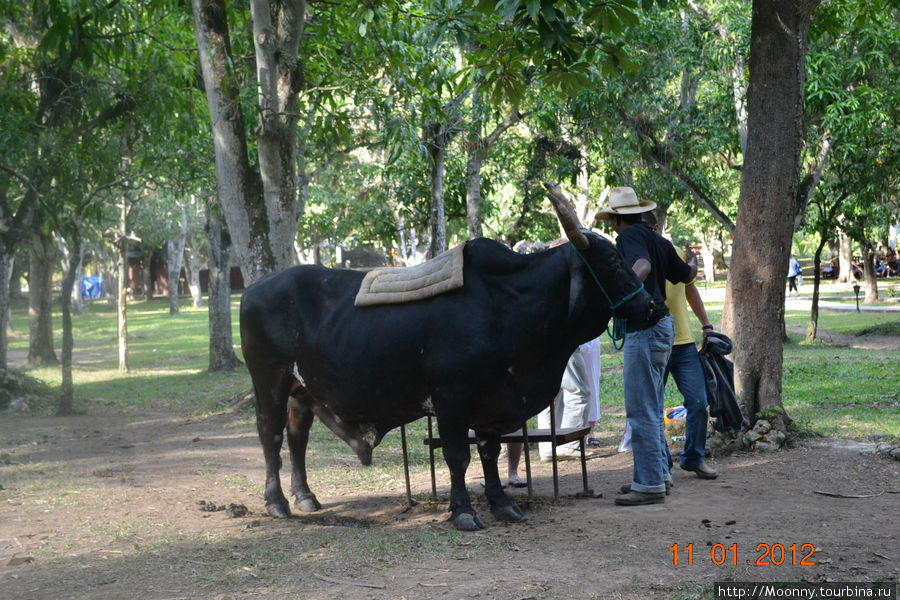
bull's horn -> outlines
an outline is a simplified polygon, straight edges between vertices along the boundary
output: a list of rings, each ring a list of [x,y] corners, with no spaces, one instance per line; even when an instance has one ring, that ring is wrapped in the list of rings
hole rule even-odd
[[[589,246],[589,241],[582,231],[582,226],[579,219],[571,205],[557,184],[544,181],[543,184],[548,193],[548,197],[553,205],[567,238],[578,250],[586,250]]]

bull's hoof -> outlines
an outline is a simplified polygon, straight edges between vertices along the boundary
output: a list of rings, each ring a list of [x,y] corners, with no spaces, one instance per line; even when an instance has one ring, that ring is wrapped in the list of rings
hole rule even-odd
[[[463,531],[477,531],[485,528],[484,524],[476,514],[466,513],[461,513],[451,517],[451,521],[458,530]]]
[[[492,507],[491,511],[493,516],[500,521],[511,522],[516,522],[526,518],[524,513],[514,502],[507,506]]]
[[[266,509],[269,515],[276,518],[287,518],[291,517],[291,512],[289,507],[287,501],[274,503],[266,504]]]
[[[294,506],[297,509],[303,512],[314,512],[322,509],[321,505],[314,494],[310,493],[311,494],[300,495],[295,497]]]

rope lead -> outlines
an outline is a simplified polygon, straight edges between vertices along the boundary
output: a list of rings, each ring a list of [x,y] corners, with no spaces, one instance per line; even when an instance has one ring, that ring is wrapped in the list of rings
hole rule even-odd
[[[612,341],[614,349],[617,351],[623,349],[626,332],[626,319],[613,317],[612,332],[608,326],[606,331]]]
[[[636,289],[618,301],[614,303],[600,282],[597,276],[586,259],[573,243],[572,247],[584,263],[589,272],[610,306],[611,312],[638,294],[644,289],[643,283]],[[624,345],[626,330],[626,319],[616,317],[613,315],[612,331],[608,325],[606,331],[612,341],[615,350],[621,350]]]

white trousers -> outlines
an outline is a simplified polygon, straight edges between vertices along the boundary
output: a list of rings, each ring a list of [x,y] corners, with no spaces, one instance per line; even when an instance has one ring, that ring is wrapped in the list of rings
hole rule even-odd
[[[575,350],[569,360],[562,379],[560,391],[553,400],[557,427],[586,427],[588,423],[590,392],[589,378],[584,356],[579,348]],[[538,428],[550,428],[550,406],[537,415]],[[539,451],[542,458],[548,458],[552,456],[551,443],[542,441],[539,445]],[[578,450],[580,446],[577,440],[558,447]]]

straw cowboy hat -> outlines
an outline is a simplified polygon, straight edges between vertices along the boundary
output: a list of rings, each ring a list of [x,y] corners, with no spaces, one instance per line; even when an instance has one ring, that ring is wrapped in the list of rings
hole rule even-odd
[[[647,212],[656,208],[656,203],[648,200],[639,201],[634,190],[630,187],[612,187],[606,189],[601,196],[600,201],[601,206],[607,200],[607,205],[599,211],[596,217],[597,220],[609,220],[611,214],[631,214]]]

